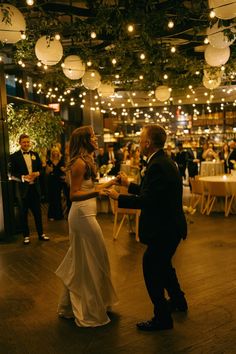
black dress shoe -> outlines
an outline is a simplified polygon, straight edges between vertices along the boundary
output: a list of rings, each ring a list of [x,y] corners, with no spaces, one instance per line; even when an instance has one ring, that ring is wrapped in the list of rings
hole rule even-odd
[[[49,237],[44,234],[43,233],[40,237],[39,235],[39,240],[44,241],[48,241],[51,239]]]
[[[167,300],[169,308],[171,312],[187,312],[188,310],[188,305],[186,300],[185,297],[181,297],[181,298],[175,300],[171,299]]]
[[[164,330],[173,329],[173,323],[172,319],[171,319],[167,321],[160,321],[154,318],[150,320],[145,322],[140,322],[136,324],[136,325],[139,330],[146,331],[159,331]]]

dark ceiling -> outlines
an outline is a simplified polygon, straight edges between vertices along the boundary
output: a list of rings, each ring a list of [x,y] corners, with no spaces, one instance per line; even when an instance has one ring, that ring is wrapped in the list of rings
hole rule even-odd
[[[42,80],[45,90],[52,86],[58,86],[62,91],[67,88],[80,89],[82,80],[72,81],[66,78],[62,72],[61,62],[45,70],[37,67],[37,59],[34,52],[34,45],[38,38],[43,35],[51,36],[60,33],[64,57],[70,54],[79,55],[85,63],[91,60],[93,69],[97,69],[101,75],[103,81],[109,81],[115,83],[117,91],[129,91],[133,90],[141,92],[153,90],[159,85],[167,85],[178,91],[178,95],[182,95],[182,90],[191,86],[195,87],[202,86],[202,80],[204,64],[204,41],[206,30],[210,22],[208,0],[129,0],[53,1],[35,1],[34,6],[27,6],[25,0],[9,2],[20,9],[24,15],[27,23],[26,40],[19,41],[16,45],[2,44],[0,52],[12,59],[12,63],[6,64],[6,72],[21,72],[34,78]],[[234,44],[231,48],[231,63],[235,62]],[[129,24],[134,25],[134,31],[130,34],[127,29]],[[20,59],[25,63],[24,69],[17,64]],[[169,21],[173,21],[174,27],[169,29],[168,25]],[[91,38],[91,32],[96,32],[96,38]],[[111,63],[114,57],[118,61],[115,65]],[[226,70],[224,84],[228,84]],[[233,20],[223,23],[232,25]],[[175,53],[170,52],[172,47],[176,49]],[[145,54],[145,59],[140,59],[141,54]]]

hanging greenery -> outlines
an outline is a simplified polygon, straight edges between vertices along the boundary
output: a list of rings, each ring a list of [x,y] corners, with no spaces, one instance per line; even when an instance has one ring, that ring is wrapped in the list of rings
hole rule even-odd
[[[40,153],[44,149],[50,148],[52,144],[58,141],[59,137],[63,130],[60,116],[54,115],[52,111],[48,111],[43,110],[36,106],[28,105],[23,105],[19,107],[14,107],[11,103],[7,107],[8,127],[9,137],[10,153],[12,153],[19,149],[19,136],[24,133],[29,135],[32,144],[32,148]]]

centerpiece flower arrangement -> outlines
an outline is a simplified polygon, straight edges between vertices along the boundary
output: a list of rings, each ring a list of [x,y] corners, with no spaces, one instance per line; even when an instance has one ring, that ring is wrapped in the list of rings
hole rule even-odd
[[[111,170],[113,166],[113,164],[106,164],[102,165],[99,169],[99,173],[104,176],[108,176],[107,175]]]

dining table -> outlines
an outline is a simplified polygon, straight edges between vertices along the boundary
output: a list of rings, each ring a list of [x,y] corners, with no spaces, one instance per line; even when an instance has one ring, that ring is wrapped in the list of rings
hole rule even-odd
[[[225,184],[226,188],[230,195],[234,194],[236,197],[236,175],[228,174],[222,174],[224,175],[212,176],[207,176],[199,177],[199,180],[203,182],[204,184],[205,193],[207,193],[209,183],[212,183],[214,187],[214,183],[216,182],[224,184]],[[214,209],[214,211],[223,211],[224,209],[224,204],[222,200],[220,200],[215,204]],[[231,211],[231,213],[236,214],[236,198],[235,198],[232,204]]]

